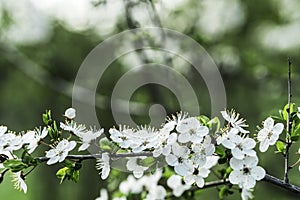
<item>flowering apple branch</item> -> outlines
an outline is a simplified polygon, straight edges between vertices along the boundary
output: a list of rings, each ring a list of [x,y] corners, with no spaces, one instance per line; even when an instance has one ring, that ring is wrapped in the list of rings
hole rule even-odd
[[[221,128],[218,118],[211,119],[203,115],[196,117],[191,117],[186,113],[181,112],[168,118],[161,128],[157,129],[149,126],[143,126],[135,128],[124,126],[109,128],[109,137],[102,137],[105,129],[87,128],[83,125],[75,122],[76,112],[73,108],[66,109],[64,116],[66,121],[58,123],[52,118],[50,110],[43,114],[44,126],[27,132],[15,133],[7,130],[7,126],[0,126],[0,156],[2,165],[1,180],[7,172],[12,174],[15,187],[26,192],[27,188],[25,179],[42,161],[48,165],[59,164],[63,167],[57,171],[56,176],[62,181],[67,180],[78,181],[83,160],[96,159],[96,168],[100,173],[102,179],[108,178],[114,162],[122,161],[122,167],[133,174],[120,184],[120,190],[124,197],[132,193],[138,194],[146,187],[147,199],[163,199],[172,196],[191,195],[185,191],[192,191],[209,187],[220,186],[219,191],[220,198],[231,194],[235,191],[240,192],[242,199],[250,199],[257,181],[263,180],[272,183],[299,195],[300,188],[296,186],[267,174],[264,168],[258,165],[259,159],[257,153],[254,149],[258,142],[260,152],[266,152],[270,146],[276,145],[277,150],[285,155],[285,145],[279,137],[285,128],[281,121],[288,121],[288,104],[280,113],[279,117],[275,118],[267,117],[255,138],[250,138],[247,123],[234,110],[221,112],[222,116],[228,123]],[[290,131],[291,139],[294,143],[299,139],[300,121],[300,113],[294,111],[291,103],[290,110],[290,118],[294,124]],[[32,154],[40,145],[45,145],[50,149],[41,157],[33,157]],[[86,151],[91,147],[99,149],[97,153],[82,155],[74,155],[69,153],[78,147],[78,152]],[[212,170],[218,180],[205,182]],[[159,179],[167,179],[166,184],[160,184]],[[23,151],[22,156],[18,158],[16,151]],[[156,172],[151,175],[146,175],[148,171]],[[217,172],[213,169],[217,165]],[[140,188],[135,188],[138,184]],[[46,138],[50,139],[45,142]]]

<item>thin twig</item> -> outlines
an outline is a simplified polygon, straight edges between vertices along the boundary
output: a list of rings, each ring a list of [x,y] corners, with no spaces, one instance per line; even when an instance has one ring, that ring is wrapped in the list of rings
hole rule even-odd
[[[290,141],[291,121],[290,106],[291,108],[291,99],[292,95],[291,90],[291,61],[289,56],[288,61],[288,106],[287,110],[288,114],[287,123],[286,143],[285,148],[286,150],[284,155],[285,159],[283,160],[285,160],[284,181],[285,183],[289,183],[289,179],[288,175],[289,171],[289,149],[291,145]]]

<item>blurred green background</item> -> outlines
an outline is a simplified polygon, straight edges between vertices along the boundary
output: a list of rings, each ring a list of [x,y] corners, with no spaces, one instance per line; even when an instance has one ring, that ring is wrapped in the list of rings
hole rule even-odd
[[[0,113],[0,123],[15,131],[26,130],[42,125],[41,114],[47,109],[52,110],[55,118],[61,121],[64,110],[72,105],[72,85],[81,64],[90,51],[105,39],[129,28],[159,26],[172,29],[187,35],[201,44],[212,57],[218,66],[226,88],[227,106],[240,112],[250,125],[250,130],[254,133],[261,121],[271,114],[277,114],[278,109],[285,105],[287,98],[287,58],[292,57],[292,84],[293,100],[296,104],[300,99],[300,71],[299,67],[300,61],[300,2],[296,0],[229,0],[225,1],[217,0],[153,0],[154,9],[148,0],[139,1],[119,0],[95,1],[84,0],[72,1],[47,0],[43,1],[33,0],[20,0],[16,1],[0,0]],[[7,175],[0,187],[1,199],[40,200],[60,199],[69,200],[94,199],[98,196],[100,188],[106,185],[97,174],[93,161],[87,161],[82,170],[79,183],[64,182],[61,186],[55,174],[59,166],[48,167],[41,165],[27,178],[28,194],[15,191]],[[96,106],[100,124],[107,130],[115,124],[108,101],[117,80],[140,60],[138,52],[115,61],[101,79],[97,92],[105,100]],[[169,115],[181,109],[173,94],[166,88],[156,85],[147,85],[139,88],[134,94],[132,100],[148,104],[161,103]],[[201,78],[195,75],[191,67],[183,65],[180,61],[173,60],[172,65],[184,74],[197,91],[202,114],[210,115],[210,101],[206,86]],[[255,189],[256,199],[297,199],[293,195],[275,186],[260,182]],[[260,163],[271,174],[281,178],[283,174],[283,160],[271,152],[260,156]],[[137,112],[133,117],[137,123],[149,123],[148,112]],[[300,185],[298,169],[292,169],[291,174],[291,182]],[[218,194],[214,189],[210,189],[202,194],[216,200]],[[157,61],[154,54],[150,61]],[[292,161],[298,159],[293,156]],[[228,199],[238,198],[235,196]]]

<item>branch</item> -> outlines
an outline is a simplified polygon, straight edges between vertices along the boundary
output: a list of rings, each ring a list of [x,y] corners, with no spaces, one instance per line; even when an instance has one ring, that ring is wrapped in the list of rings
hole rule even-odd
[[[140,153],[126,153],[112,154],[108,155],[111,157],[109,158],[114,158],[131,157],[148,156],[152,156],[152,153],[150,152],[144,152]],[[90,154],[88,155],[69,155],[65,158],[67,159],[71,159],[80,160],[80,161],[85,160],[101,158],[102,156],[102,154]],[[37,157],[36,159],[40,161],[41,162],[45,162],[49,160],[49,158],[45,157]]]
[[[279,179],[268,174],[267,173],[263,180],[264,181],[271,183],[280,187],[294,193],[299,195],[300,193],[300,189],[299,187],[288,183],[283,180]]]
[[[289,183],[289,179],[288,175],[289,171],[289,149],[291,145],[290,139],[291,123],[291,118],[290,109],[292,93],[291,92],[291,61],[289,56],[288,61],[288,106],[287,110],[288,114],[287,123],[286,143],[285,147],[286,149],[284,156],[285,159],[284,160],[285,165],[284,174],[284,181],[285,183]]]
[[[277,178],[271,175],[267,174],[264,176],[263,181],[271,183],[280,187],[296,194],[300,194],[300,187],[287,183],[283,180]],[[194,187],[187,191],[195,191],[199,189],[203,189],[222,185],[230,183],[228,179],[225,180],[219,180],[207,182],[202,188]],[[144,156],[150,156],[153,154],[150,152],[142,152],[140,153],[128,153],[110,154],[110,158],[135,157]],[[102,154],[91,154],[89,155],[69,155],[65,158],[68,159],[73,159],[82,161],[83,160],[97,159],[102,157]],[[35,159],[37,159],[42,162],[46,162],[50,159],[46,157],[39,157]]]

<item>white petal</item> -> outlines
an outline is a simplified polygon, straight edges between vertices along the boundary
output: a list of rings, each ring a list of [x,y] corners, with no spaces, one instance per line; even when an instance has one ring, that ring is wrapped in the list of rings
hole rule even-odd
[[[83,151],[87,149],[90,145],[88,143],[84,143],[79,147],[78,151]]]
[[[56,156],[51,158],[47,161],[48,166],[49,165],[53,164],[57,162],[58,162],[59,158],[60,157]]]
[[[195,181],[198,187],[201,188],[204,186],[204,179],[202,177],[198,176],[196,176]]]
[[[141,178],[143,176],[144,172],[143,167],[139,166],[140,167],[136,167],[138,168],[134,171],[133,172],[134,177],[137,178]]]
[[[273,128],[274,124],[274,120],[270,117],[268,117],[264,122],[264,128],[269,129],[267,130],[271,130]]]
[[[101,172],[101,177],[103,180],[107,178],[109,175],[110,171],[110,167],[108,166],[104,166]]]
[[[204,178],[208,177],[208,176],[210,172],[210,170],[205,168],[200,168],[199,171],[198,176],[200,176]]]
[[[197,133],[201,136],[203,137],[204,136],[208,134],[209,132],[209,131],[208,127],[204,126],[200,126],[197,130]]]
[[[163,151],[161,147],[157,148],[155,148],[153,152],[153,157],[157,158],[158,157],[162,154],[162,150]]]
[[[185,133],[183,133],[179,134],[178,139],[179,142],[182,143],[186,143],[191,141],[191,135],[187,132]]]
[[[262,167],[258,166],[251,168],[250,172],[252,177],[256,180],[260,180],[264,178],[266,173],[264,169]]]
[[[274,134],[279,135],[281,134],[284,128],[284,125],[282,123],[278,123],[273,127],[272,131]]]
[[[74,141],[70,141],[68,144],[67,148],[65,149],[68,151],[70,151],[74,149],[76,145],[76,142]]]
[[[187,185],[191,185],[195,182],[194,177],[194,175],[193,174],[189,174],[185,176],[184,175],[184,180]]]
[[[60,162],[64,161],[68,154],[66,151],[63,151],[60,155],[59,162]]]
[[[243,160],[235,159],[237,158],[233,157],[230,159],[230,167],[234,170],[241,170],[243,167]]]
[[[7,130],[7,127],[5,126],[0,126],[0,136],[4,134]]]
[[[231,149],[235,148],[235,144],[232,142],[234,141],[232,141],[228,138],[227,138],[220,143],[225,147],[229,149]]]
[[[240,171],[236,170],[235,170],[231,172],[229,176],[229,179],[230,183],[235,184],[239,184],[241,180],[242,175]]]
[[[252,168],[252,167],[257,165],[258,163],[258,157],[256,156],[246,156],[243,161],[244,161],[244,165],[248,167],[248,168]]]
[[[225,111],[221,111],[221,113],[223,117],[226,121],[231,121],[230,117],[227,112],[226,109]]]
[[[126,166],[129,171],[131,171],[135,170],[137,166],[138,166],[136,162],[136,158],[128,158],[128,162],[127,162]]]
[[[46,154],[46,157],[49,158],[53,157],[57,155],[57,151],[54,149],[49,150]]]
[[[269,146],[269,144],[268,140],[264,139],[266,140],[264,140],[260,143],[259,150],[262,152],[266,152]]]
[[[255,147],[256,143],[252,138],[245,138],[242,144],[243,144],[243,148],[246,149],[253,149]]]
[[[246,156],[245,155],[239,148],[235,148],[231,150],[233,157],[234,157],[241,160],[242,159]]]
[[[262,141],[266,139],[269,133],[270,132],[266,129],[261,129],[258,133],[257,137],[258,141]]]
[[[76,110],[73,108],[68,108],[65,112],[64,116],[69,119],[74,119],[76,116]]]
[[[243,182],[244,180],[243,184],[243,188],[249,189],[254,187],[256,183],[255,179],[251,176],[247,175],[249,176],[244,176]]]

